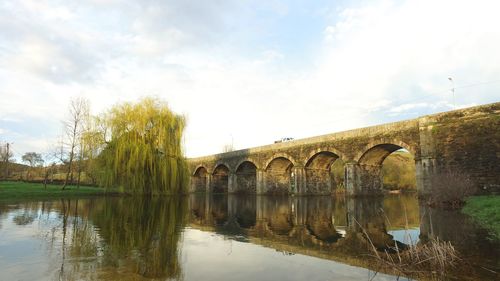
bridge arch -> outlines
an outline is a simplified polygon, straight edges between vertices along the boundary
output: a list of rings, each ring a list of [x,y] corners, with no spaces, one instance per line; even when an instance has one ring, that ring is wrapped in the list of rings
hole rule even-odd
[[[313,158],[315,156],[322,153],[331,154],[333,154],[337,156],[337,159],[346,159],[344,153],[334,148],[317,148],[319,149],[315,149],[309,152],[305,160],[306,166],[308,165],[308,164]]]
[[[370,147],[364,151],[362,155],[358,159],[359,175],[362,180],[361,185],[366,191],[371,190],[376,192],[384,187],[394,188],[395,189],[416,187],[416,167],[414,157],[418,157],[415,148],[407,144],[400,141],[392,141],[390,142],[384,142],[372,143]],[[396,155],[386,165],[384,162],[390,154],[400,150],[408,152],[411,156],[402,154]]]
[[[386,158],[388,156],[392,153],[398,150],[402,149],[406,150],[414,156],[416,155],[415,149],[405,143],[396,141],[390,142],[382,142],[372,143],[367,146],[362,152],[361,156],[357,157],[358,161],[357,162],[362,165],[381,165]]]
[[[208,173],[208,170],[210,169],[206,168],[208,167],[202,164],[198,165],[194,168],[194,169],[192,173],[192,176],[195,176],[198,172],[199,174],[200,170],[204,170],[203,169]]]
[[[306,184],[306,192],[312,194],[331,194],[334,190],[337,185],[335,182],[335,178],[331,170],[332,165],[340,158],[338,154],[327,150],[321,150],[317,151],[308,158],[305,166]],[[341,173],[343,176],[343,171]]]
[[[225,164],[221,163],[217,165],[216,165],[212,174],[212,181],[211,188],[213,192],[220,193],[226,193],[228,192],[229,182],[229,178],[230,172],[229,167]]]
[[[198,192],[206,191],[208,179],[208,170],[205,166],[201,165],[198,165],[194,171],[192,178],[193,191]]]
[[[284,158],[291,162],[294,165],[292,166],[296,166],[299,164],[297,160],[295,159],[290,155],[286,153],[275,153],[277,154],[273,154],[273,156],[267,159],[262,167],[262,168],[267,170],[272,161],[273,161],[278,158]]]
[[[257,166],[252,161],[246,160],[238,164],[236,168],[236,186],[235,191],[238,193],[256,193],[257,171]]]
[[[212,174],[213,175],[215,171],[219,166],[223,166],[227,168],[230,172],[234,170],[231,170],[231,165],[229,165],[229,163],[222,161],[217,161],[214,166],[211,167],[213,167]]]
[[[340,158],[339,155],[333,152],[326,150],[321,150],[316,152],[307,158],[306,164],[305,166],[307,170],[307,168],[316,169],[329,169],[332,164],[339,158]]]
[[[294,175],[292,170],[295,165],[293,161],[288,158],[281,156],[276,155],[266,166],[266,174],[265,178],[266,186],[267,193],[278,194],[286,194],[294,191]]]
[[[256,166],[257,169],[262,169],[262,167],[260,165],[259,161],[256,161],[258,160],[253,158],[247,157],[245,157],[239,161],[236,166],[235,171],[245,162],[249,162]]]
[[[355,158],[359,164],[378,165],[382,163],[385,158],[393,152],[400,149],[404,149],[411,153],[414,157],[418,157],[417,150],[415,147],[404,142],[396,139],[385,139],[372,142],[366,145],[362,150],[358,152]]]

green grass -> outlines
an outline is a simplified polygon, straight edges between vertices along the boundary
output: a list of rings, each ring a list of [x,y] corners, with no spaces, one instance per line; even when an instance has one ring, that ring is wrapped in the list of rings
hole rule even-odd
[[[482,226],[490,231],[496,239],[500,239],[500,196],[475,196],[467,199],[464,207],[462,210],[462,212],[471,216],[475,220]]]
[[[0,181],[0,200],[9,199],[28,199],[51,198],[83,197],[86,196],[102,196],[106,194],[105,188],[82,186],[79,189],[75,186],[67,186],[65,190],[61,190],[62,185],[47,185],[47,189],[44,188],[43,184],[39,183],[31,183],[7,181]]]

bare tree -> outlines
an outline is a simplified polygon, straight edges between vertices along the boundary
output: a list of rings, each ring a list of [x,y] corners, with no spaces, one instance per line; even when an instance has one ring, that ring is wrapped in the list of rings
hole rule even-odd
[[[68,157],[67,164],[67,168],[65,180],[62,189],[64,190],[68,183],[71,176],[71,182],[73,182],[73,162],[78,154],[78,149],[79,143],[81,139],[82,134],[85,128],[84,123],[88,119],[89,113],[89,104],[87,100],[83,98],[76,98],[71,100],[70,104],[68,121],[67,119],[64,123],[64,131],[65,139],[64,143],[67,148]]]
[[[59,160],[58,155],[57,150],[53,151],[49,148],[48,152],[43,155],[44,162],[43,169],[43,179],[44,189],[48,188],[47,187],[47,184],[49,180],[49,177],[51,177],[51,182],[53,181],[54,173],[56,172],[56,168],[57,166],[55,161]]]
[[[34,152],[26,152],[22,157],[22,161],[28,164],[30,168],[28,170],[27,176],[27,180],[31,179],[30,178],[30,174],[31,170],[36,167],[42,165],[43,165],[44,161],[42,158],[41,154]]]
[[[65,165],[67,162],[67,157],[65,149],[64,136],[61,135],[60,137],[59,135],[59,139],[51,148],[49,153],[52,154],[49,156],[57,162],[60,162],[60,164]]]
[[[13,153],[10,146],[12,144],[7,142],[5,145],[1,146],[0,147],[0,161],[3,163],[4,177],[6,180],[9,176],[9,162],[12,162],[14,154]]]

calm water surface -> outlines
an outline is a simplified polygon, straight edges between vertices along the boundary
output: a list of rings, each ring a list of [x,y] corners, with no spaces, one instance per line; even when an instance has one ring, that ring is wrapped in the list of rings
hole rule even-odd
[[[478,227],[467,217],[456,212],[434,210],[419,206],[414,196],[394,196],[377,199],[337,199],[329,197],[253,197],[192,195],[184,198],[141,199],[125,198],[68,199],[36,202],[0,202],[0,280],[310,280],[397,280],[396,276],[380,273],[376,262],[368,256],[366,246],[361,242],[362,232],[361,227],[368,232],[377,248],[396,243],[421,243],[429,238],[438,237],[452,242],[465,258],[468,265],[467,274],[461,273],[459,268],[448,278],[460,280],[495,280],[500,276],[483,268],[500,272],[500,242],[492,239],[485,230]]]

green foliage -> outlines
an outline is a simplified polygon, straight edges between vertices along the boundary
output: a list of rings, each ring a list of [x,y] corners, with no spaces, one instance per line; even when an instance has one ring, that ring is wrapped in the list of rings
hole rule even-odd
[[[185,123],[184,117],[174,114],[168,107],[166,103],[150,98],[146,98],[136,104],[126,103],[116,106],[109,111],[105,119],[105,123],[111,134],[111,139],[101,153],[99,157],[101,172],[98,183],[106,187],[114,187],[118,186],[131,193],[156,194],[178,194],[184,192],[188,184],[188,172],[187,165],[181,149],[181,141]]]
[[[333,177],[333,179],[336,185],[336,187],[335,187],[337,191],[342,190],[344,190],[344,167],[345,163],[339,158],[332,164],[330,169]]]
[[[482,226],[490,231],[496,239],[500,239],[500,196],[474,196],[468,198],[464,207],[462,210],[462,212],[471,216],[475,220]]]
[[[81,162],[83,173],[87,177],[87,182],[93,185],[97,185],[97,180],[101,167],[99,166],[98,157],[106,145],[106,137],[107,129],[105,125],[105,120],[103,116],[91,116],[87,123],[87,128],[82,133],[80,142],[81,146],[81,159],[78,160]]]
[[[384,160],[382,168],[383,182],[384,188],[393,189],[416,189],[415,165],[413,156],[409,152],[398,151],[391,154]]]

